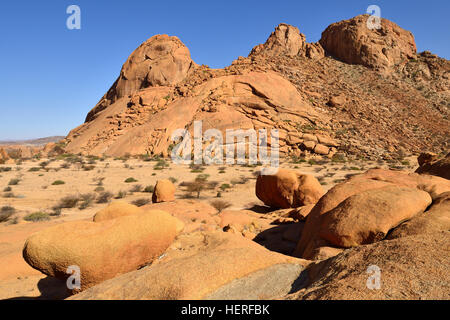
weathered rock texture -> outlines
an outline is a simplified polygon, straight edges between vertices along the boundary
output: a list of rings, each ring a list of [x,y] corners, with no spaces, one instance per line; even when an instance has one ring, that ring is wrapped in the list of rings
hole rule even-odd
[[[280,168],[275,175],[259,175],[256,184],[256,196],[267,205],[276,208],[295,208],[316,203],[321,198],[324,193],[324,191],[318,180],[314,176],[305,174],[298,173],[294,171]]]
[[[66,273],[68,266],[76,266],[80,267],[81,289],[85,289],[121,274],[135,270],[149,263],[162,254],[173,241],[177,234],[178,220],[166,212],[154,210],[142,213],[119,217],[98,222],[80,221],[67,222],[40,231],[31,236],[24,245],[23,256],[26,262],[39,271],[50,276],[65,279],[70,275]]]
[[[418,173],[423,173],[442,177],[450,180],[450,152],[446,156],[440,159],[434,158],[422,159],[422,161],[419,161],[420,167],[415,171]]]
[[[150,266],[112,279],[72,297],[72,299],[149,299],[153,300],[194,299],[257,299],[272,298],[289,293],[305,267],[309,263],[300,259],[296,259],[272,252],[251,241],[239,236],[221,232],[213,232],[205,233],[201,232],[182,236],[168,249],[165,256]],[[267,281],[265,285],[260,286],[263,279]]]

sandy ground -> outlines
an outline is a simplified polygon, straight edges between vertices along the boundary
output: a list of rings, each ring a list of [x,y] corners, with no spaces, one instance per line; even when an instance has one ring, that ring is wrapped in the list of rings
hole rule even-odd
[[[154,170],[156,162],[133,159],[96,161],[94,170],[86,171],[74,163],[69,169],[61,168],[64,160],[54,160],[44,169],[34,172],[29,170],[47,159],[23,161],[20,165],[0,165],[0,167],[11,167],[11,171],[0,173],[0,208],[11,205],[17,211],[9,220],[0,224],[0,295],[0,299],[41,299],[62,298],[66,297],[65,284],[58,280],[50,278],[31,268],[22,258],[22,250],[25,240],[32,234],[49,226],[72,220],[91,219],[96,212],[107,205],[94,203],[86,209],[62,209],[61,216],[51,217],[49,221],[31,222],[23,220],[26,215],[37,212],[50,213],[59,200],[68,195],[91,193],[98,187],[96,179],[103,178],[103,188],[115,195],[120,191],[128,191],[135,185],[147,186],[155,184],[158,179],[176,178],[176,198],[185,198],[187,194],[179,183],[192,181],[201,173],[192,171],[188,165],[171,165],[163,170]],[[254,173],[259,167],[214,165],[204,167],[202,174],[209,174],[208,180],[218,182],[218,186],[228,184],[233,187],[223,192],[221,199],[232,203],[231,209],[250,208],[254,205],[263,205],[254,194],[255,182]],[[334,163],[330,161],[322,164],[298,163],[285,162],[280,166],[315,175],[327,190],[338,183],[348,175],[360,173],[375,167],[387,168],[388,164],[364,161]],[[209,202],[215,199],[220,187],[215,189],[203,191],[199,200]],[[136,192],[128,195],[123,199],[129,202],[143,198],[151,199],[151,193]],[[15,197],[5,199],[6,189],[11,179],[20,179],[19,184],[10,186]],[[405,170],[413,171],[417,165],[415,159],[409,158],[410,166],[404,166]],[[126,179],[132,177],[138,181],[133,183],[125,183]],[[63,185],[51,185],[56,180],[65,181]],[[243,178],[249,179],[244,183],[236,183]],[[219,173],[221,167],[225,167],[224,172]]]

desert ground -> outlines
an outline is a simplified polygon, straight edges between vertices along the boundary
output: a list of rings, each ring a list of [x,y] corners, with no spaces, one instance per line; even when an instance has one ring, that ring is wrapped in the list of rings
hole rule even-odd
[[[157,180],[172,178],[176,187],[175,198],[180,199],[191,199],[207,203],[219,199],[229,203],[229,210],[251,209],[265,206],[255,195],[255,173],[260,170],[261,166],[235,165],[215,165],[201,166],[177,165],[166,161],[168,166],[159,170],[158,160],[147,161],[137,158],[111,158],[101,159],[77,157],[84,165],[79,162],[71,163],[70,159],[36,159],[22,161],[18,164],[4,165],[0,167],[12,169],[0,173],[0,185],[3,192],[0,198],[0,207],[13,207],[15,212],[8,220],[0,224],[0,262],[4,267],[0,272],[0,299],[20,299],[29,298],[44,299],[65,298],[68,294],[65,288],[65,282],[46,276],[29,266],[22,257],[22,249],[27,238],[34,233],[53,225],[76,220],[91,220],[95,213],[107,206],[109,202],[116,201],[118,197],[130,203],[140,199],[145,199],[151,203],[151,193],[142,191],[148,186],[154,186]],[[281,167],[312,175],[320,181],[324,189],[328,190],[348,177],[365,171],[372,168],[387,168],[392,167],[401,168],[413,172],[417,166],[416,158],[412,157],[397,163],[386,163],[360,160],[337,162],[326,159],[306,161],[283,161]],[[99,203],[94,199],[90,201],[86,208],[80,209],[79,204],[73,208],[62,208],[59,215],[55,215],[54,208],[67,196],[79,197],[84,194],[93,194],[97,198],[104,192],[109,192],[113,195],[104,203]],[[194,180],[200,173],[209,175],[208,180],[217,182],[217,187],[202,191],[198,200],[196,194],[190,194],[180,184]],[[35,213],[42,213],[35,221],[27,221],[27,217]],[[124,182],[129,178],[134,178],[136,182]],[[64,184],[52,185],[56,181],[63,181]],[[11,180],[18,180],[17,184],[10,185]],[[266,215],[260,210],[256,210],[258,215]],[[222,184],[231,187],[221,189]],[[217,197],[217,192],[221,192],[221,198]]]

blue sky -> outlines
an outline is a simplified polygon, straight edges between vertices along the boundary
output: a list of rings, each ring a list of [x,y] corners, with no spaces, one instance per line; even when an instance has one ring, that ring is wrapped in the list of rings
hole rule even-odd
[[[448,17],[450,10],[450,0],[409,1],[405,0],[385,1],[310,1],[267,1],[263,0],[191,1],[154,1],[132,0],[125,1],[99,0],[66,0],[27,1],[19,0],[14,1],[2,1],[0,8],[0,140],[35,138],[53,135],[65,135],[73,128],[83,123],[86,114],[98,101],[116,79],[125,60],[138,45],[153,35],[163,33],[178,36],[188,47],[195,62],[217,68],[226,66],[239,56],[247,56],[252,47],[265,41],[276,25],[282,22],[297,26],[306,36],[308,42],[318,41],[322,32],[329,24],[364,13],[370,4],[380,5],[382,17],[392,20],[415,35],[418,51],[428,50],[450,60],[450,23]],[[73,3],[81,8],[81,30],[67,30],[66,25],[66,8]]]

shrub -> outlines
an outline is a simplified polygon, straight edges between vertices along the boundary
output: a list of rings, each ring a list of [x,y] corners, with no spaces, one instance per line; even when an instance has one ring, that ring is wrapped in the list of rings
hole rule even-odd
[[[31,214],[30,214],[24,217],[23,219],[26,221],[30,221],[35,222],[49,220],[50,218],[49,214],[42,212],[36,212]]]
[[[121,191],[123,190],[119,191],[117,195],[116,194],[115,199],[122,199],[126,197],[127,193],[126,191]]]
[[[66,162],[62,164],[61,163],[60,168],[66,169],[69,169],[71,166],[71,164],[67,162]]]
[[[169,179],[174,185],[178,180],[176,178],[172,177],[170,177]]]
[[[12,170],[12,168],[10,167],[0,167],[0,172],[7,172]]]
[[[72,208],[76,207],[76,206],[80,200],[80,197],[76,195],[70,195],[62,198],[57,206],[59,208]]]
[[[6,198],[14,198],[16,197],[14,193],[12,192],[6,192],[8,193],[4,193],[3,197]]]
[[[224,191],[227,189],[231,188],[230,184],[222,184],[220,187],[221,190]]]
[[[148,185],[150,186],[146,186],[143,191],[144,192],[149,193],[153,193],[154,191],[154,186],[152,185]]]
[[[138,199],[132,202],[132,204],[138,207],[144,206],[145,205],[149,203],[150,201],[150,199],[146,198],[141,198],[139,199]]]
[[[28,170],[30,172],[36,172],[41,170],[41,168],[39,167],[33,167]]]
[[[9,186],[14,185],[18,185],[20,181],[20,179],[14,178],[15,179],[11,179],[8,184]]]
[[[113,196],[113,194],[107,191],[103,191],[98,197],[96,202],[99,204],[104,203],[106,203],[110,201],[110,200]]]
[[[83,165],[82,168],[84,171],[93,171],[91,170],[95,169],[95,165]]]
[[[65,182],[61,180],[57,180],[53,182],[52,185],[61,185],[65,184]]]
[[[214,208],[218,210],[219,213],[223,211],[223,210],[232,206],[232,204],[228,202],[221,200],[213,200],[215,201],[211,201],[210,203]]]
[[[12,191],[12,188],[9,186],[8,186],[4,188],[3,191],[4,192],[8,192]]]
[[[138,182],[138,180],[134,179],[136,178],[131,177],[129,178],[128,178],[123,182],[128,183]]]
[[[100,186],[98,187],[97,187],[93,190],[96,192],[102,192],[106,189],[104,187]]]
[[[0,222],[4,222],[8,221],[11,216],[15,213],[15,208],[14,208],[10,206],[3,206],[0,210]]]
[[[81,200],[81,204],[79,205],[79,209],[82,210],[83,210],[89,207],[95,199],[95,194],[91,193],[85,193],[87,194],[83,194],[80,196]]]
[[[141,192],[142,190],[142,185],[136,184],[138,185],[134,185],[130,190],[130,192]]]

